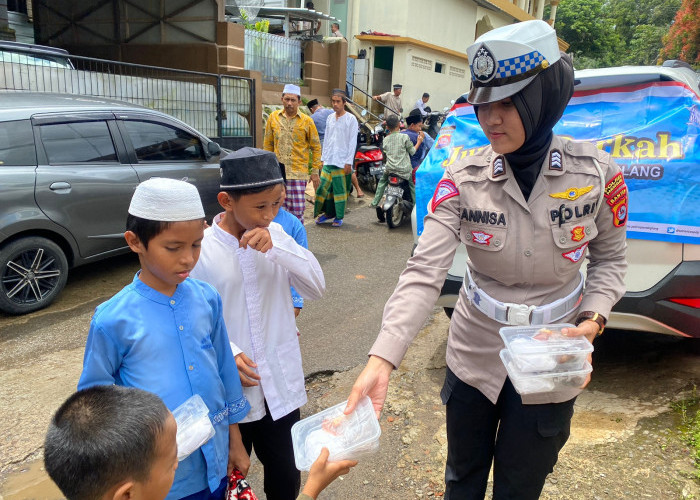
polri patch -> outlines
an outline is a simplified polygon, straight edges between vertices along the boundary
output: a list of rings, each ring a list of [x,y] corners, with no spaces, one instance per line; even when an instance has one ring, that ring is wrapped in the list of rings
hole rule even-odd
[[[622,173],[617,173],[606,185],[604,189],[604,195],[606,198],[608,197],[617,190],[617,188],[624,184],[624,179]]]
[[[627,199],[627,195],[628,191],[626,185],[624,184],[615,191],[608,196],[606,196],[606,202],[612,207],[618,205],[622,201]]]
[[[568,252],[562,253],[562,256],[567,259],[574,263],[578,263],[585,254],[585,251],[588,245],[588,241],[579,247],[573,250]]]
[[[572,240],[577,242],[582,240],[585,236],[585,231],[583,226],[576,226],[571,230],[572,236]]]
[[[473,242],[478,244],[488,246],[490,245],[490,241],[493,235],[480,231],[472,231]]]
[[[500,176],[504,174],[505,170],[504,157],[499,155],[494,160],[493,164],[492,177],[495,178]]]
[[[438,184],[434,193],[434,195],[430,205],[431,212],[434,212],[440,204],[444,201],[448,199],[459,195],[459,192],[454,182],[448,179],[442,179]]]
[[[551,151],[550,157],[550,161],[549,170],[562,171],[563,167],[562,158],[562,154],[559,150],[555,149]]]
[[[613,216],[613,223],[615,227],[621,227],[625,225],[627,218],[628,209],[627,202],[627,198],[625,198],[612,208]]]

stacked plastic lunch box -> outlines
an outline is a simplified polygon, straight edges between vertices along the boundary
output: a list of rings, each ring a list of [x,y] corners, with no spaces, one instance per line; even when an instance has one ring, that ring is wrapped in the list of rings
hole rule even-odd
[[[521,395],[550,392],[572,387],[580,387],[585,381],[592,368],[586,357],[593,351],[593,346],[584,336],[568,337],[561,333],[562,328],[574,328],[572,324],[557,324],[544,326],[507,327],[499,329],[506,348],[500,351],[500,356],[507,370],[509,377],[517,392]]]

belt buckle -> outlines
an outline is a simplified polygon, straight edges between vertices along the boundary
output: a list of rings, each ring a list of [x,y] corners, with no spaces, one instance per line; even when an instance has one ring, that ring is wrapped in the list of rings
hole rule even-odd
[[[507,324],[514,326],[528,326],[531,324],[530,315],[536,306],[529,306],[524,304],[504,303],[504,305],[507,309]]]

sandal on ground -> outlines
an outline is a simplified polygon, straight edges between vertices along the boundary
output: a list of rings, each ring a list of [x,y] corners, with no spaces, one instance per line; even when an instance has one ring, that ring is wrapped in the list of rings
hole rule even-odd
[[[331,219],[331,218],[324,214],[322,214],[318,216],[315,221],[316,224],[321,224]]]
[[[335,218],[332,224],[333,227],[341,227],[343,223],[343,219],[339,219]]]

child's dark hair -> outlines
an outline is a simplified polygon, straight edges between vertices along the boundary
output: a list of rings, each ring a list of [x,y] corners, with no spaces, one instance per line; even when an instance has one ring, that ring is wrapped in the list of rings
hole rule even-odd
[[[126,225],[126,230],[135,233],[145,248],[148,248],[149,241],[165,230],[169,228],[172,222],[166,221],[156,221],[135,216],[128,213]]]
[[[225,192],[229,194],[233,200],[238,201],[242,196],[247,195],[257,194],[268,190],[280,184],[284,185],[284,181],[278,183],[266,185],[265,186],[245,189],[235,190],[225,190]]]
[[[45,441],[44,461],[46,470],[68,500],[94,500],[102,497],[106,491],[125,480],[144,481],[148,479],[156,454],[157,437],[163,432],[169,411],[157,395],[139,389],[116,386],[98,386],[73,393],[57,411],[50,424]]]
[[[399,127],[399,118],[395,115],[392,114],[386,118],[386,125],[388,129],[393,130]]]

